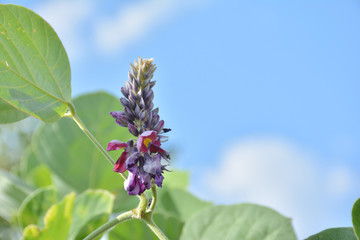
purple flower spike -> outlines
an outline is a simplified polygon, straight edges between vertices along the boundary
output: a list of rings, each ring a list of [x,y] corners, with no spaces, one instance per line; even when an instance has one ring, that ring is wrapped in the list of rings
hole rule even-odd
[[[131,70],[128,75],[128,79],[121,91],[124,97],[120,98],[120,102],[123,107],[123,111],[115,111],[110,113],[115,120],[117,124],[123,127],[127,127],[129,132],[139,139],[135,140],[129,140],[127,144],[115,139],[108,144],[107,151],[122,149],[124,150],[116,162],[113,171],[121,173],[128,170],[128,177],[124,183],[124,186],[129,195],[140,195],[147,189],[151,189],[152,179],[158,187],[162,187],[163,179],[163,171],[166,170],[166,165],[162,165],[162,158],[169,162],[170,156],[168,152],[161,148],[161,143],[167,141],[167,137],[162,135],[171,129],[164,128],[164,120],[160,119],[158,107],[154,109],[154,95],[153,88],[156,82],[151,79],[156,68],[153,59],[145,59],[139,58],[134,65],[130,64]]]

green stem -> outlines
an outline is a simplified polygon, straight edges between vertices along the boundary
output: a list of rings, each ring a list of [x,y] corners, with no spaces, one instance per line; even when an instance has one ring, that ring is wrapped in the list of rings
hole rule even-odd
[[[154,209],[156,205],[157,201],[157,189],[155,183],[154,185],[154,181],[153,179],[151,185],[152,195],[152,199],[151,204],[148,210],[148,211],[152,212]]]
[[[133,218],[134,214],[132,211],[129,211],[125,212],[101,226],[91,233],[85,238],[82,240],[90,240],[94,239],[98,236],[102,234],[107,230],[111,228],[121,222]]]
[[[168,238],[166,236],[155,223],[152,218],[152,213],[151,213],[144,215],[144,217],[142,219],[147,225],[154,233],[160,240],[168,240]]]
[[[79,117],[77,116],[75,108],[70,102],[68,105],[70,112],[65,116],[68,116],[72,118],[78,126],[84,133],[94,144],[98,149],[104,156],[107,161],[112,165],[110,166],[114,166],[115,163],[111,157],[107,152],[96,139],[86,127]],[[120,173],[120,175],[124,178],[122,179],[126,179],[126,175],[124,173]]]

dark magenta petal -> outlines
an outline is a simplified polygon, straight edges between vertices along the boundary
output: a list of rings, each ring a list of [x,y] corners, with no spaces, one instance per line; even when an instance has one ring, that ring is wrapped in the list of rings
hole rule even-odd
[[[127,144],[121,141],[117,140],[113,140],[109,142],[107,147],[107,151],[117,150],[122,149],[128,146]]]
[[[128,154],[128,152],[124,151],[116,162],[114,167],[113,170],[113,171],[121,173],[125,171],[126,169],[126,161]]]

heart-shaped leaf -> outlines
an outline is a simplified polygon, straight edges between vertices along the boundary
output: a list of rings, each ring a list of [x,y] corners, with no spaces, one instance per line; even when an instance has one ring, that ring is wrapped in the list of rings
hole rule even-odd
[[[181,237],[182,240],[194,239],[201,240],[216,240],[220,239],[235,240],[239,239],[244,240],[295,240],[296,238],[290,219],[283,217],[272,209],[252,204],[237,204],[239,205],[218,206],[210,207],[194,215],[185,224]]]
[[[355,240],[357,239],[354,233],[354,232],[353,228],[349,227],[347,228],[335,228],[327,229],[321,232],[311,236],[304,240]]]
[[[71,77],[69,61],[64,48],[56,33],[46,21],[30,10],[21,6],[0,4],[0,96],[4,101],[18,109],[43,121],[49,123],[55,122],[63,116],[71,99],[71,90],[70,81]],[[24,116],[13,110],[11,111],[13,115],[2,121],[15,121],[20,119]],[[9,109],[9,105],[1,104],[0,112]]]

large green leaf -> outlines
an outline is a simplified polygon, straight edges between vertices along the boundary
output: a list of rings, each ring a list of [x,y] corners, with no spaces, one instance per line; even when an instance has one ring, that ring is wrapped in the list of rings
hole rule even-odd
[[[354,233],[354,232],[353,228],[349,227],[347,228],[334,228],[328,229],[314,235],[313,235],[306,239],[307,240],[355,240],[357,239]]]
[[[23,201],[27,196],[29,194],[33,191],[33,188],[29,186],[18,177],[8,172],[4,171],[0,169],[0,217],[4,218],[7,222],[13,222],[17,215],[17,212],[20,206]]]
[[[71,226],[70,231],[68,236],[68,240],[77,239],[82,239],[84,238],[93,231],[109,220],[109,216],[112,210],[114,201],[114,196],[108,192],[103,190],[87,190],[76,198],[74,206],[73,219],[73,223]]]
[[[55,122],[63,116],[67,109],[67,104],[71,99],[71,90],[70,81],[71,77],[69,61],[67,55],[63,46],[57,35],[50,25],[38,15],[26,8],[14,5],[6,5],[0,4],[0,97],[7,102],[18,109],[26,113],[49,123]],[[19,118],[19,114],[15,117],[12,117],[5,121],[14,121]],[[1,104],[1,110],[10,108],[7,105]]]
[[[106,161],[101,153],[70,118],[65,118],[52,125],[44,125],[37,130],[34,134],[33,143],[34,151],[38,159],[47,165],[51,171],[55,173],[58,177],[78,191],[81,192],[89,188],[98,188],[113,191],[119,191],[116,195],[121,193],[125,194],[123,187],[123,180],[118,174],[112,171],[112,166]],[[126,142],[132,135],[124,128],[118,126],[108,112],[122,109],[118,99],[106,93],[93,93],[95,94],[84,95],[78,98],[73,101],[79,115],[87,127],[105,148],[108,142],[114,139],[118,139]],[[110,152],[114,159],[118,158],[121,152],[119,151]]]
[[[175,170],[173,171],[164,173],[164,178],[165,178],[164,182],[167,188],[178,188],[186,190],[189,184],[189,172],[183,171],[179,171]]]
[[[57,240],[66,240],[71,225],[72,219],[72,214],[75,196],[75,194],[73,193],[68,195],[59,203],[53,205],[47,212],[44,219],[44,229],[42,230],[35,225],[31,225],[27,226],[24,230],[23,237],[24,240],[31,240],[35,239],[42,240],[54,239],[55,235]]]
[[[292,227],[291,220],[282,216],[273,210],[268,208],[252,204],[237,204],[239,205],[217,206],[211,207],[199,212],[186,222],[181,237],[182,240],[188,239],[207,240],[216,240],[220,239],[235,240],[293,240],[297,238]]]
[[[354,228],[355,233],[357,237],[357,239],[360,239],[360,199],[358,199],[354,204],[352,211],[352,221]]]
[[[11,123],[19,121],[28,117],[29,115],[19,110],[12,106],[2,99],[0,97],[0,123],[2,124],[7,123]]]

